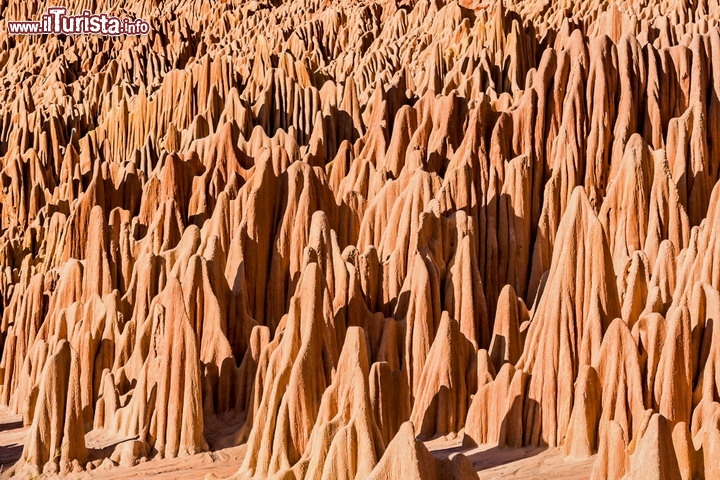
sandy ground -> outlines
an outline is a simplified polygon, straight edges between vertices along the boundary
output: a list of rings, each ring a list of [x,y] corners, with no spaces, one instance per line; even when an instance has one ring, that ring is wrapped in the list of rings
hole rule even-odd
[[[500,479],[544,479],[553,480],[557,479],[572,480],[589,479],[595,457],[582,460],[566,459],[559,449],[546,449],[534,447],[516,448],[508,448],[486,445],[471,449],[463,448],[459,439],[453,440],[437,439],[425,443],[427,447],[436,457],[444,458],[460,451],[471,461],[481,480]]]
[[[460,438],[452,439],[437,439],[426,442],[427,448],[440,459],[459,452],[465,454],[478,472],[481,480],[500,479],[558,479],[577,480],[589,478],[594,458],[583,460],[566,460],[558,449],[522,448],[502,448],[488,445],[468,450],[463,448]],[[110,468],[100,467],[92,471],[72,474],[64,478],[79,479],[173,479],[184,480],[226,477],[237,471],[244,459],[245,445],[181,458],[148,461],[131,468]],[[10,478],[10,470],[20,457],[27,428],[22,427],[21,415],[10,415],[5,407],[0,407],[0,479]],[[99,447],[105,444],[117,443],[120,439],[95,435],[86,439],[88,447]]]
[[[153,460],[142,463],[131,468],[106,468],[102,466],[94,470],[80,473],[74,473],[62,478],[75,479],[168,479],[203,479],[213,474],[219,477],[227,477],[238,470],[244,457],[245,445],[181,458]],[[0,479],[13,478],[10,470],[20,458],[28,428],[22,426],[22,415],[10,415],[5,407],[0,407]],[[89,448],[99,448],[125,440],[102,435],[95,431],[86,436],[86,443]]]
[[[245,445],[225,449],[215,452],[211,452],[180,458],[149,461],[128,469],[115,468],[109,469],[99,469],[74,477],[80,479],[88,478],[99,479],[126,479],[130,478],[143,479],[153,478],[166,479],[197,479],[212,478],[212,474],[221,478],[229,476],[238,470],[242,462],[245,451]]]
[[[21,455],[27,428],[22,428],[22,415],[11,415],[8,411],[6,407],[0,407],[0,478],[8,478],[8,470],[14,465]]]

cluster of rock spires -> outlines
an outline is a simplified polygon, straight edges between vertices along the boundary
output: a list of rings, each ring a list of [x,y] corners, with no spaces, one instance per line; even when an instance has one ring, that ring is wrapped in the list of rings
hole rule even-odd
[[[333,2],[306,0],[128,2],[122,13],[151,20],[151,34],[137,37],[16,37],[6,34],[5,19],[36,18],[49,5],[43,2],[0,2],[0,348],[0,403],[21,414],[29,434],[16,473],[28,476],[91,469],[107,461],[127,467],[145,459],[182,456],[232,445],[248,444],[237,479],[473,478],[475,468],[461,452],[443,460],[431,455],[422,440],[456,434],[466,448],[481,445],[557,447],[574,459],[595,456],[592,478],[720,478],[720,297],[720,6],[717,1],[609,2],[382,0]],[[98,431],[123,439],[113,451],[89,448],[85,435]],[[69,11],[119,11],[106,0],[69,2]],[[228,423],[238,427],[220,438],[210,434]]]

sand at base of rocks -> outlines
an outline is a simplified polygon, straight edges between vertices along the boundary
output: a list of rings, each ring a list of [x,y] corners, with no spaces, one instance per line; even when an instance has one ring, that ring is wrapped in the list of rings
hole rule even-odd
[[[550,479],[579,480],[589,478],[594,458],[578,460],[564,458],[559,449],[545,449],[532,447],[518,448],[505,448],[487,445],[469,449],[462,447],[461,439],[457,438],[440,438],[425,442],[431,453],[438,458],[446,458],[456,453],[463,453],[473,465],[481,480],[500,479]],[[242,445],[179,458],[156,459],[141,463],[131,468],[111,467],[100,467],[94,470],[72,474],[62,478],[115,480],[126,479],[207,479],[228,477],[237,472],[245,453],[246,446]],[[0,408],[0,462],[3,466],[0,479],[12,478],[9,471],[20,457],[28,428],[22,426],[22,415],[11,415],[6,408]],[[88,445],[101,445],[110,440],[95,434],[87,440]]]

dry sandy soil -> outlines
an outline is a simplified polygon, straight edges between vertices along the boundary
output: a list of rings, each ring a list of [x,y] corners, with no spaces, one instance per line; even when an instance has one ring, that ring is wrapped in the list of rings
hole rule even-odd
[[[478,473],[481,480],[500,479],[525,479],[550,478],[577,480],[589,478],[594,459],[571,460],[563,457],[559,450],[534,447],[515,448],[491,446],[482,446],[469,449],[463,448],[461,442],[440,438],[426,442],[429,451],[441,459],[458,452],[463,452]],[[179,458],[161,459],[151,459],[130,468],[119,469],[108,466],[89,471],[66,474],[61,478],[92,479],[145,479],[149,478],[168,479],[211,479],[229,477],[238,470],[245,453],[244,445]],[[0,464],[2,468],[1,479],[12,478],[9,473],[20,457],[28,428],[22,426],[22,418],[3,409],[0,413]]]

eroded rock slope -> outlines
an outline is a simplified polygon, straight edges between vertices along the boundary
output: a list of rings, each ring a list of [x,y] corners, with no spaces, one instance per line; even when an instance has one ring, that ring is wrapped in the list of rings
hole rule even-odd
[[[244,461],[234,478],[318,479],[473,478],[474,466],[461,452],[441,460],[431,454],[421,440],[458,434],[467,449],[479,444],[556,447],[572,458],[595,457],[592,478],[720,478],[720,215],[720,6],[716,0],[684,1],[354,1],[133,1],[120,11],[107,1],[70,1],[69,10],[112,11],[150,20],[151,34],[138,37],[17,37],[6,34],[6,20],[36,18],[49,5],[42,1],[0,3],[0,402],[22,416],[29,433],[15,473],[30,476],[172,457],[246,444]],[[87,439],[99,433],[120,440],[115,450],[91,446]]]

